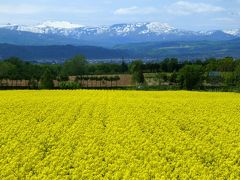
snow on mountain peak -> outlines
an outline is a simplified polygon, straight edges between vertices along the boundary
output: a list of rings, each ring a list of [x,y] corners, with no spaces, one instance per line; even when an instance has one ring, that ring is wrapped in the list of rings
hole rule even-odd
[[[175,30],[176,29],[172,27],[166,23],[154,22],[150,22],[148,23],[141,23],[117,24],[110,27],[110,29],[111,29],[117,33],[119,35],[125,35],[130,33],[135,32],[139,34],[155,33],[158,34],[167,33],[173,30]]]
[[[0,28],[8,28],[13,27],[18,25],[16,24],[7,23],[7,24],[0,25]]]
[[[43,23],[36,25],[20,25],[12,24],[0,25],[0,28],[2,28],[19,31],[26,32],[39,33],[43,34],[52,33],[54,34],[62,32],[63,35],[68,35],[68,32],[76,29],[84,27],[84,26],[77,24],[70,23],[65,21],[47,21]]]
[[[169,24],[165,23],[156,22],[152,22],[150,23],[149,23],[146,25],[149,31],[150,32],[157,33],[168,32],[175,29],[176,28],[171,27]]]
[[[116,24],[109,26],[84,26],[64,21],[47,21],[43,23],[36,25],[20,25],[12,24],[0,25],[0,28],[2,28],[16,31],[27,32],[42,34],[51,34],[63,36],[68,37],[75,39],[88,38],[98,37],[118,37],[116,36],[123,37],[129,37],[134,38],[138,36],[141,37],[150,37],[155,36],[155,37],[163,35],[171,36],[172,35],[181,37],[198,36],[204,37],[205,36],[210,36],[216,34],[220,36],[218,31],[190,31],[183,30],[177,29],[173,27],[166,23],[156,22],[144,22],[130,23]],[[233,36],[240,37],[240,29],[235,29],[237,30],[220,31],[219,32],[223,32],[229,36],[231,35]]]
[[[230,30],[224,30],[223,32],[227,34],[229,34],[235,36],[240,36],[240,29],[234,29]]]
[[[38,28],[46,28],[51,27],[49,28],[64,29],[71,29],[83,27],[82,25],[70,23],[71,22],[61,21],[47,21],[43,23],[36,26]]]

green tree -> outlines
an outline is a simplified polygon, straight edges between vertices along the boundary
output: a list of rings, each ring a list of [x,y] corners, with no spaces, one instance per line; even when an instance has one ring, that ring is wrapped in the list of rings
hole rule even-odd
[[[53,89],[54,87],[53,78],[54,80],[54,78],[50,70],[47,68],[43,74],[40,81],[40,88],[43,89]]]
[[[231,57],[227,57],[223,59],[217,61],[218,63],[218,71],[225,72],[233,72],[234,70],[235,63],[233,58]]]
[[[14,69],[15,71],[16,66],[8,62],[7,62],[3,61],[5,62],[0,62],[0,86],[2,86],[2,80],[5,79],[12,79],[12,75],[14,74]]]
[[[86,74],[87,72],[87,67],[88,69],[87,65],[88,63],[86,59],[84,58],[86,57],[80,56],[79,55],[65,62],[63,66],[63,72],[64,70],[63,74],[73,76],[79,75],[82,76]]]
[[[240,87],[240,63],[238,63],[234,70],[233,75],[234,73],[234,84],[239,87]]]
[[[138,71],[140,72],[134,72],[132,75],[133,81],[139,84],[143,84],[145,80],[144,76],[142,72],[143,71]]]
[[[140,60],[134,60],[136,61],[132,61],[132,62],[129,66],[130,73],[139,72],[137,71],[142,71],[143,67],[143,62]]]
[[[223,78],[224,76],[224,81],[227,86],[234,86],[236,81],[236,77],[234,73],[232,72],[231,72],[224,73],[224,74]]]
[[[170,58],[166,58],[165,60],[161,62],[161,69],[165,72],[172,72],[178,70],[178,59],[174,58],[168,59]]]
[[[215,58],[211,58],[207,59],[204,63],[205,63],[205,69],[207,72],[216,71],[218,70],[218,60]]]
[[[126,73],[128,70],[128,65],[123,61],[122,60],[121,67],[121,71],[122,73]]]
[[[177,78],[178,74],[174,71],[171,75],[170,78],[170,82],[173,83],[177,83]]]
[[[18,79],[19,80],[25,79],[25,62],[20,59],[16,57],[12,57],[10,58],[5,60],[5,62],[7,62],[13,65],[14,65],[14,69],[12,69],[12,70],[9,74],[9,79],[12,80],[12,85],[12,86],[16,86],[16,84],[13,84],[14,80],[16,83]]]
[[[144,82],[143,67],[143,62],[141,60],[137,60],[135,61],[134,61],[131,63],[129,68],[132,75],[132,80],[137,83],[139,84],[143,84]]]
[[[179,71],[179,75],[178,79],[180,84],[180,88],[191,90],[194,89],[199,89],[201,87],[203,79],[203,75],[202,66],[200,65],[186,65]]]

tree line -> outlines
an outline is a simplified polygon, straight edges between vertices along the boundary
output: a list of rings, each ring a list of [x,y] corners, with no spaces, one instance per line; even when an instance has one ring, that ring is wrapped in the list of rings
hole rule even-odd
[[[221,58],[223,59],[210,58],[203,61],[202,60],[188,61],[180,61],[175,58],[167,58],[162,61],[152,62],[145,62],[141,60],[135,60],[128,64],[123,61],[119,64],[109,63],[89,64],[84,56],[76,56],[62,64],[36,64],[24,61],[18,58],[14,57],[0,61],[0,86],[2,85],[2,81],[7,79],[12,80],[29,80],[29,87],[36,88],[43,88],[50,89],[54,87],[53,80],[58,80],[61,86],[67,89],[72,86],[76,88],[80,88],[79,83],[72,84],[68,81],[70,76],[76,76],[78,81],[91,81],[93,80],[101,82],[103,80],[111,82],[119,80],[119,76],[115,76],[118,74],[132,74],[133,81],[140,85],[144,85],[146,74],[154,74],[153,78],[157,81],[159,86],[165,82],[176,85],[181,89],[199,89],[206,85],[210,85],[219,86],[223,85],[228,86],[240,86],[240,60],[231,57]],[[114,75],[112,76],[97,76],[99,75]]]
[[[158,63],[145,63],[140,60],[134,61],[129,65],[131,74],[132,73],[133,77],[138,84],[144,84],[145,80],[144,78],[144,74],[149,73],[154,73],[154,79],[159,82],[159,86],[163,83],[174,84],[180,89],[186,89],[190,90],[194,89],[198,90],[207,87],[224,87],[228,88],[231,87],[235,87],[240,88],[240,59],[235,59],[231,57],[226,57],[221,59],[211,58],[204,60],[186,61],[180,62],[175,58],[168,58]]]

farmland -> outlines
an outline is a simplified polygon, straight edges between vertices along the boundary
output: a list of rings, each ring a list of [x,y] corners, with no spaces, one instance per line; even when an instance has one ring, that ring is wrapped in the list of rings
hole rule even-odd
[[[49,91],[44,90],[40,91],[0,91],[0,179],[114,179],[219,179],[240,179],[240,95],[236,93],[216,93],[177,91],[160,92],[87,90],[68,91],[56,90]]]

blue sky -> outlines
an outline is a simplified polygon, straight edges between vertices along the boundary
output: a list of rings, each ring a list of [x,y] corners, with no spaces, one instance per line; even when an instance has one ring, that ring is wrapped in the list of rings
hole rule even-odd
[[[167,23],[177,28],[192,30],[203,30],[240,28],[240,0],[71,0],[0,0],[0,24],[10,23],[25,24],[35,24],[50,20],[53,21],[68,21],[74,23],[85,25],[107,25],[119,23],[140,22],[158,21],[160,22]]]

